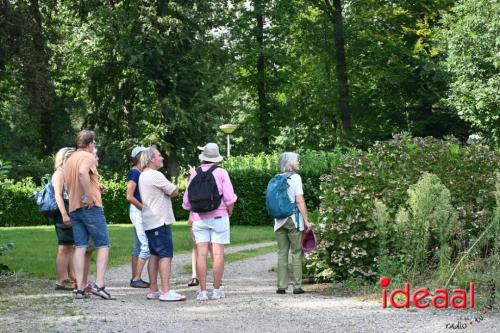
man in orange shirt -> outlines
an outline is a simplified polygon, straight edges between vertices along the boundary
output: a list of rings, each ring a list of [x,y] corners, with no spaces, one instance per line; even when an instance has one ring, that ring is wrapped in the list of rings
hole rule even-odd
[[[75,298],[80,299],[88,297],[85,293],[83,284],[84,272],[85,253],[88,246],[89,234],[92,238],[97,251],[96,270],[96,282],[93,286],[92,293],[106,299],[111,299],[111,295],[105,290],[104,277],[108,262],[109,248],[109,236],[101,198],[103,187],[98,181],[97,160],[93,153],[96,144],[94,131],[83,131],[79,132],[76,138],[76,145],[77,151],[67,160],[64,170],[64,176],[69,197],[69,214],[73,228],[73,233],[75,244],[75,248],[73,260],[77,287],[77,292]]]

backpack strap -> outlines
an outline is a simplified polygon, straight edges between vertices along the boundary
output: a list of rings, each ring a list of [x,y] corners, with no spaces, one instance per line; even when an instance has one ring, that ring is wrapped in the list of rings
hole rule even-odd
[[[201,166],[197,168],[196,169],[196,173],[199,174],[200,172],[203,173],[212,173],[217,167],[218,169],[218,165],[216,164],[212,165],[207,171],[203,171],[201,167]]]

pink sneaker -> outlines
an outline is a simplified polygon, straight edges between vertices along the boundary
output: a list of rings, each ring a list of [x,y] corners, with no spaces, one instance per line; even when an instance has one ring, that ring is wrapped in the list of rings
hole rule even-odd
[[[160,291],[152,291],[150,290],[146,296],[146,297],[148,300],[152,300],[159,299],[160,295],[161,295]]]

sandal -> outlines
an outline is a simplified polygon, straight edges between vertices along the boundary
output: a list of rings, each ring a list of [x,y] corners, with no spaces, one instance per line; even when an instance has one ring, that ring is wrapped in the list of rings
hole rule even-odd
[[[194,286],[198,286],[199,285],[199,281],[198,278],[194,277],[193,278],[192,277],[188,283],[189,288],[190,287]]]

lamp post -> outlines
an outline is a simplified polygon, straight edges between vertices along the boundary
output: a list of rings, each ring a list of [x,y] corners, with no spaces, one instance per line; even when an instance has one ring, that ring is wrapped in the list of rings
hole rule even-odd
[[[219,127],[221,131],[227,135],[227,157],[230,157],[230,134],[234,132],[238,126],[233,124],[224,124]]]

